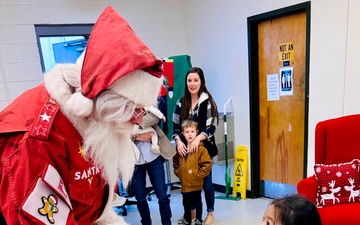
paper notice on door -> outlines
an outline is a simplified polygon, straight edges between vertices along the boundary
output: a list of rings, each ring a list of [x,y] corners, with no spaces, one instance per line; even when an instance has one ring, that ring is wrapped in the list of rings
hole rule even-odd
[[[271,75],[267,75],[267,100],[270,101],[277,101],[280,99],[279,88],[279,79],[278,74],[269,74]]]

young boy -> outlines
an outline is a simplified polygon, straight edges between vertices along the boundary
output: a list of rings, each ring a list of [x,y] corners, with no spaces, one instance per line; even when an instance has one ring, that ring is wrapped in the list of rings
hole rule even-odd
[[[198,149],[196,152],[189,154],[183,157],[177,153],[173,159],[173,163],[174,171],[175,175],[179,177],[181,184],[181,190],[183,198],[184,214],[184,220],[183,224],[188,224],[195,225],[202,224],[202,203],[201,192],[203,185],[203,178],[208,175],[212,167],[212,161],[209,155],[207,150],[204,146],[202,142],[200,142]],[[198,132],[197,127],[197,122],[190,120],[184,120],[181,126],[182,130],[182,134],[185,138],[188,146],[193,142],[196,137]],[[196,206],[196,220],[191,220],[191,206]]]

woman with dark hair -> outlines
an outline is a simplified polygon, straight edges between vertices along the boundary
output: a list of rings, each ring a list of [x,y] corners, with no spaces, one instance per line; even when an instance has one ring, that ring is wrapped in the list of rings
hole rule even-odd
[[[172,137],[175,141],[177,150],[180,156],[184,156],[188,153],[192,153],[197,151],[200,141],[202,141],[208,151],[211,158],[217,155],[217,149],[214,137],[214,135],[219,118],[216,104],[210,93],[207,89],[205,83],[205,77],[202,69],[198,67],[193,67],[186,73],[185,82],[184,95],[176,103],[173,115],[173,130]],[[204,178],[204,183],[203,187],[207,208],[207,216],[204,222],[204,225],[215,225],[215,219],[213,214],[214,210],[215,196],[212,180],[212,172],[210,171],[209,175]],[[185,119],[190,119],[198,123],[198,129],[199,133],[187,150],[185,138],[181,134],[181,124]],[[179,224],[183,223],[183,217],[178,222]],[[195,212],[193,211],[192,215],[195,216]]]
[[[260,225],[322,225],[320,217],[317,209],[314,203],[304,197],[300,195],[293,195],[282,198],[276,199],[271,202],[266,212]]]

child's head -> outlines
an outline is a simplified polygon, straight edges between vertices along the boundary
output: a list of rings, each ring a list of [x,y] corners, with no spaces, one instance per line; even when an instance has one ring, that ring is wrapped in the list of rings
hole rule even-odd
[[[182,131],[182,133],[187,141],[190,142],[191,142],[196,138],[198,130],[197,129],[197,122],[190,120],[184,120],[181,125]]]
[[[315,204],[306,198],[300,195],[293,195],[287,197],[276,199],[271,202],[265,214],[262,223],[259,225],[309,225],[307,224],[316,225],[322,225],[320,217]]]

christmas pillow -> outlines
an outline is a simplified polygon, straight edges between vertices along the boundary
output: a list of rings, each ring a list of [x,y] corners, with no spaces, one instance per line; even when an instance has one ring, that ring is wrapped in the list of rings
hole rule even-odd
[[[332,205],[353,202],[360,202],[359,195],[359,164],[358,166],[359,160],[355,159],[353,161],[345,163],[329,165],[317,164],[314,166],[315,176],[318,182],[317,205],[319,207],[331,206]]]

